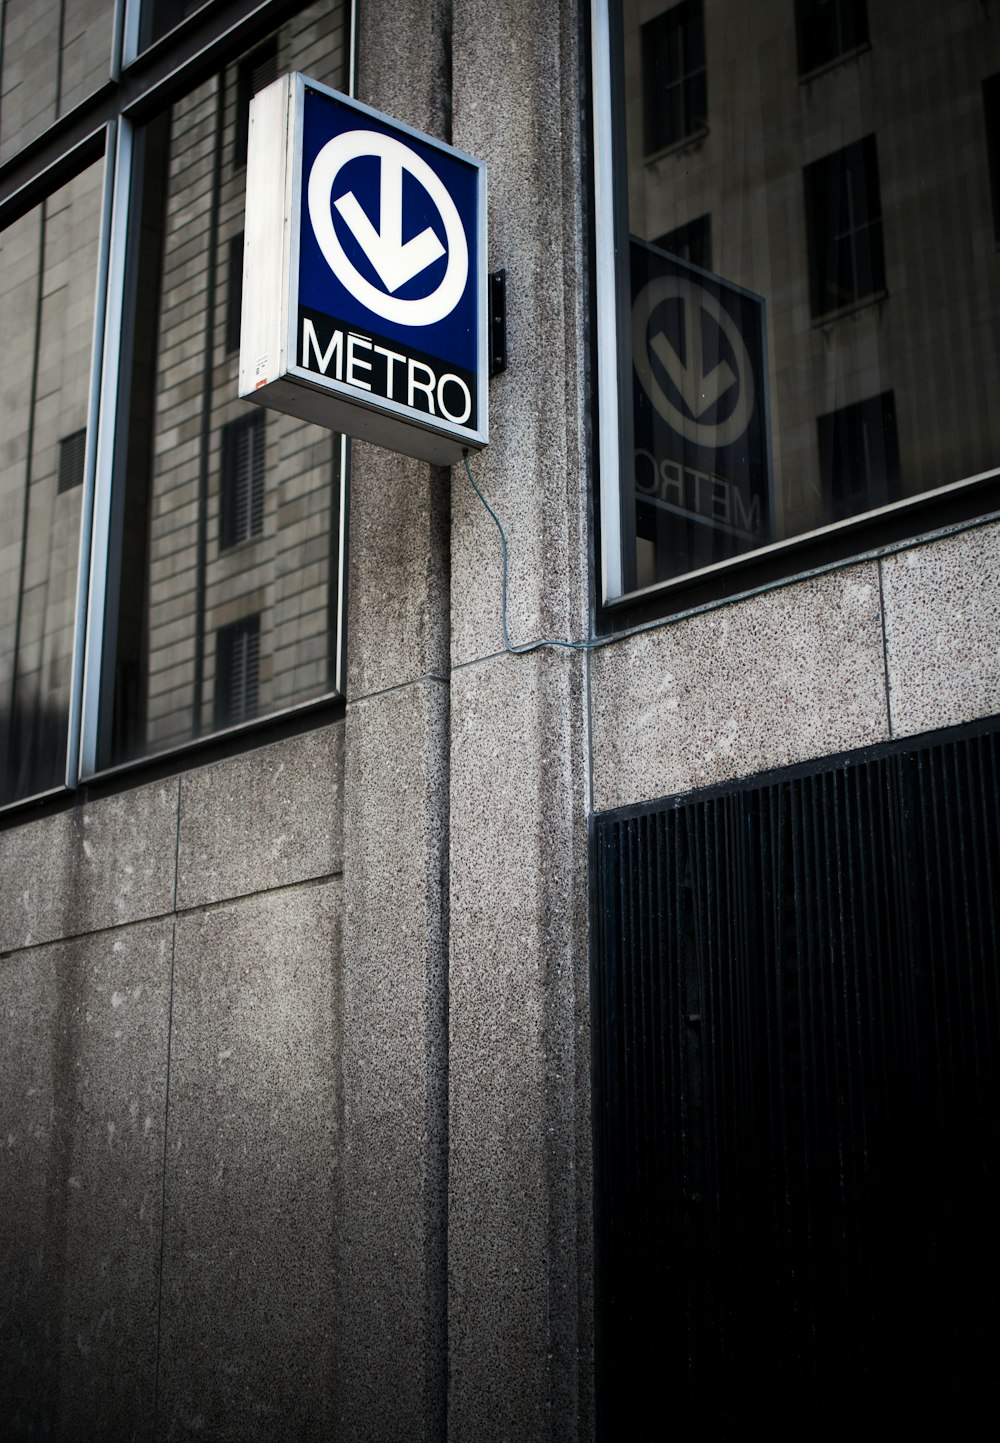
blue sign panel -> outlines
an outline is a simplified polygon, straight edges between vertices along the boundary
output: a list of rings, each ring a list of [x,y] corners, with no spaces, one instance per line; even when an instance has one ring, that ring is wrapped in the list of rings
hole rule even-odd
[[[330,384],[337,392],[481,446],[485,439],[485,171],[478,161],[306,80],[302,104],[297,279],[294,313],[296,370],[314,382]]]

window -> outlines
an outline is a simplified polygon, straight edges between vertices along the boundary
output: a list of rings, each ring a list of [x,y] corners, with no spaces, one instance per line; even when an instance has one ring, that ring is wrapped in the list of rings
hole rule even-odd
[[[796,21],[799,71],[800,75],[806,75],[866,46],[869,38],[866,0],[796,0]]]
[[[237,73],[237,92],[235,133],[233,149],[233,165],[238,168],[245,166],[247,157],[249,106],[252,96],[276,79],[279,73],[277,47],[272,39],[259,47],[249,56],[240,62]]]
[[[265,459],[265,417],[263,413],[256,413],[225,424],[222,435],[222,473],[220,547],[225,549],[260,535],[263,529]]]
[[[58,491],[61,494],[83,484],[84,477],[84,468],[87,428],[83,428],[61,439],[59,454]]]
[[[651,155],[703,130],[707,122],[707,77],[701,0],[684,0],[642,25],[642,61],[645,152]]]
[[[804,168],[810,261],[810,290],[812,314],[817,318],[883,292],[886,284],[877,155],[875,137],[871,135]]]
[[[705,270],[711,270],[711,218],[709,214],[704,214],[658,237],[652,242],[656,247]]]
[[[3,0],[0,18],[0,163],[4,162],[93,95],[110,77],[116,5],[113,0],[77,0],[59,5],[50,0]]]
[[[338,695],[340,688],[345,448],[339,435],[240,402],[236,384],[246,172],[231,162],[248,138],[244,102],[280,70],[300,69],[333,86],[347,87],[348,11],[342,0],[280,6],[281,27],[262,41],[260,5],[156,4],[129,11],[117,56],[111,57],[111,5],[80,0],[93,26],[91,54],[100,52],[100,17],[108,12],[108,49],[97,87],[75,89],[85,51],[68,49],[81,7],[40,0],[32,9],[6,4],[0,106],[0,182],[0,330],[10,383],[0,398],[0,799],[3,807],[210,736],[220,727],[298,709]],[[62,70],[48,90],[41,58],[32,120],[14,61],[38,40],[41,31],[66,35]],[[154,40],[156,58],[132,67],[128,54]],[[118,138],[104,160],[105,124],[111,119]],[[78,109],[72,123],[49,129],[70,103]]]
[[[993,334],[1000,319],[1000,200],[1000,33],[981,7],[945,0],[917,15],[894,5],[880,9],[879,84],[858,67],[834,67],[818,86],[797,85],[793,57],[812,69],[868,43],[867,7],[857,4],[726,0],[658,9],[654,0],[594,0],[594,203],[602,624],[609,629],[708,602],[935,528],[974,519],[1000,506],[1000,410],[978,401],[1000,385]],[[704,130],[708,83],[718,103]],[[676,144],[701,125],[697,146]]]
[[[994,237],[1000,243],[1000,74],[989,77],[983,83],[983,101],[986,131],[989,177],[992,208]]]
[[[837,521],[898,499],[899,460],[894,397],[890,392],[842,408],[818,418],[818,440],[820,456],[820,472],[827,520]]]
[[[82,482],[87,418],[91,400],[90,374],[104,166],[97,160],[0,233],[0,338],[5,364],[0,453],[0,804],[65,784],[70,738],[69,721],[77,657],[74,629],[78,601],[80,528],[84,515]],[[67,424],[74,429],[62,441],[55,438]]]
[[[240,346],[244,233],[241,231],[230,239],[229,246],[227,276],[226,351],[238,351]]]
[[[217,729],[235,725],[252,719],[257,715],[260,650],[260,616],[254,615],[231,623],[219,629],[216,640],[217,656],[216,664],[215,725]]]

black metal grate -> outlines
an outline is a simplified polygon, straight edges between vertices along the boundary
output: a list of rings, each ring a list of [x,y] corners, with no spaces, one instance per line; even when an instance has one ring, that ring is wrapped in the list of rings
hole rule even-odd
[[[782,1436],[851,1424],[874,1407],[894,1422],[947,1423],[995,1397],[995,1328],[980,1300],[994,1296],[997,1179],[998,889],[1000,882],[1000,746],[995,732],[941,745],[898,750],[815,773],[595,822],[597,930],[593,987],[599,1403],[605,1439],[660,1438],[684,1421],[728,1431],[754,1417]]]

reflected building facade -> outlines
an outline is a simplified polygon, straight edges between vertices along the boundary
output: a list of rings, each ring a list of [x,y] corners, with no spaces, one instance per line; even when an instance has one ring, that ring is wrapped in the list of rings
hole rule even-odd
[[[826,0],[823,4],[694,0],[663,9],[657,0],[628,0],[622,18],[628,226],[634,236],[756,297],[766,341],[766,424],[770,482],[743,494],[746,510],[755,496],[769,520],[728,547],[717,526],[734,462],[723,432],[741,384],[738,380],[715,401],[704,389],[697,401],[703,433],[724,438],[685,449],[675,422],[658,441],[657,468],[643,455],[636,469],[637,530],[634,586],[645,586],[735,553],[798,535],[987,471],[1000,444],[1000,421],[987,399],[997,387],[1000,300],[994,208],[996,116],[990,99],[1000,61],[994,26],[983,25],[982,7],[961,3],[923,5]],[[717,363],[737,378],[746,371],[710,314],[703,318],[705,377]],[[684,319],[666,304],[648,324],[647,348],[662,324],[683,364],[687,344]],[[693,417],[654,353],[649,369],[688,422]],[[635,390],[648,410],[647,385],[638,376]],[[692,533],[690,547],[679,549],[678,530]],[[679,461],[688,469],[684,485],[674,468]],[[741,443],[753,456],[753,435]]]

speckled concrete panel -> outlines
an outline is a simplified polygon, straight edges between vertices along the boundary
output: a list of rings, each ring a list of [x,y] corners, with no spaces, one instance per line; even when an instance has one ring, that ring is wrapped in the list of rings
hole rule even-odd
[[[116,794],[0,833],[0,950],[29,945],[167,913],[173,905],[178,783],[173,779]]]
[[[450,483],[449,472],[363,442],[352,443],[349,581],[350,646],[348,650],[348,696],[353,699],[428,675],[444,675],[448,659],[448,543]],[[393,0],[368,0],[359,10],[360,99],[425,132],[448,139],[450,99],[444,29],[450,6],[445,0],[433,0],[425,7],[400,5]]]
[[[59,1437],[123,1439],[147,1435],[154,1397],[171,937],[171,923],[152,922],[17,953],[0,962],[0,1277],[0,1408],[4,1436]]]
[[[552,653],[494,659],[455,673],[452,690],[449,1197],[449,1436],[485,1443],[509,1439],[577,1440],[593,1436],[592,1385],[589,1068],[585,806],[580,735],[582,658]]]
[[[340,882],[336,880],[231,903],[177,920],[165,1206],[158,1437],[174,1439],[200,1434],[218,1440],[328,1439],[332,1437],[331,1352],[334,1321],[332,1198],[338,1131],[338,1004]]]
[[[589,400],[584,394],[586,328],[582,177],[585,167],[580,151],[579,20],[574,7],[537,0],[474,0],[455,7],[453,42],[453,142],[489,164],[489,269],[507,271],[508,369],[490,381],[490,447],[469,459],[474,476],[506,527],[509,540],[509,616],[513,640],[586,635],[587,566],[590,542],[585,532],[591,476],[584,452]],[[462,466],[453,471],[452,578],[452,655],[456,664],[500,650],[500,552],[495,525],[470,487]]]
[[[448,689],[429,680],[348,706],[345,789],[345,923],[343,989],[343,1073],[345,1129],[337,1192],[338,1279],[337,1435],[359,1443],[444,1437],[445,1390],[445,1177],[447,980],[445,903]]]
[[[342,864],[342,809],[343,723],[337,723],[185,774],[181,779],[178,861],[178,908],[186,908],[339,872]]]
[[[685,791],[887,739],[888,730],[877,562],[792,585],[637,636],[591,654],[594,809],[603,810]]]
[[[1000,527],[991,524],[883,559],[882,572],[891,717],[894,735],[909,735],[965,722],[1000,711]]]

